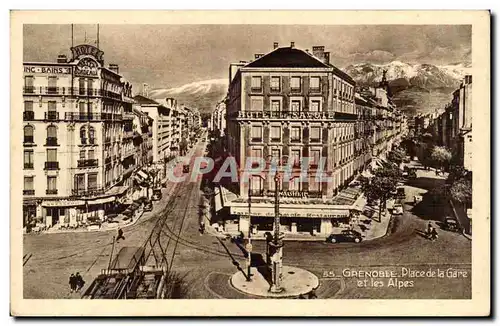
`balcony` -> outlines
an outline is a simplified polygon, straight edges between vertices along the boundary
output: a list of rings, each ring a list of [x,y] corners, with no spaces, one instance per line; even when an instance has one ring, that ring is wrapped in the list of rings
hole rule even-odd
[[[86,113],[70,112],[66,112],[65,115],[65,120],[74,121],[97,121],[101,120],[101,115],[97,113]]]
[[[23,190],[23,195],[33,195],[35,194],[35,190],[33,189],[29,190]]]
[[[78,196],[87,197],[101,195],[105,193],[105,188],[94,187],[90,187],[87,189],[72,189],[72,195],[74,196]]]
[[[58,189],[47,189],[46,192],[47,195],[56,195],[58,193]]]
[[[45,146],[59,146],[57,142],[57,137],[48,137],[46,138],[46,142]]]
[[[251,141],[255,143],[260,143],[262,142],[262,138],[260,137],[253,137],[252,136]]]
[[[301,143],[301,139],[299,138],[291,138],[290,141],[290,143]]]
[[[32,169],[34,168],[34,164],[32,163],[24,163],[24,169]]]
[[[48,111],[50,112],[45,112],[44,119],[47,120],[53,121],[54,120],[59,120],[59,112],[53,111]]]
[[[33,86],[25,86],[23,89],[23,93],[26,94],[35,94],[35,87]]]
[[[45,162],[45,170],[58,170],[59,168],[59,162],[55,161],[57,162],[52,162],[48,161],[50,162]]]
[[[30,121],[34,120],[34,112],[32,111],[24,111],[23,114],[23,121]]]
[[[93,167],[97,167],[98,165],[98,159],[82,159],[77,161],[77,166],[78,168]]]
[[[250,191],[249,191],[251,196],[253,196],[262,197],[264,193],[265,192],[261,189],[250,189]]]
[[[24,136],[24,138],[23,143],[26,144],[34,144],[34,137],[32,136]]]

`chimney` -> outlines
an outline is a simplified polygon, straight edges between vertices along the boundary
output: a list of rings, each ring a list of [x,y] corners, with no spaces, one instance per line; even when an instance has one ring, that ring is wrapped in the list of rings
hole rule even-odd
[[[63,54],[59,55],[58,54],[57,63],[67,63],[67,56]]]
[[[324,57],[324,46],[314,46],[312,47],[313,53],[313,55],[322,61],[323,61]]]
[[[109,64],[109,70],[110,70],[116,73],[117,74],[119,74],[119,66],[116,64]]]
[[[295,47],[295,43],[292,41],[290,45],[291,48],[294,48]]]
[[[274,42],[273,47],[275,49],[277,49],[279,47],[279,43],[278,42]]]
[[[262,57],[263,56],[265,55],[261,53],[257,53],[256,55],[255,53],[255,59],[258,59]]]

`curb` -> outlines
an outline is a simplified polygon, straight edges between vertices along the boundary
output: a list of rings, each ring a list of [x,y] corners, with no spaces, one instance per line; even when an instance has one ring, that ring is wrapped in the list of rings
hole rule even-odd
[[[465,238],[471,241],[472,241],[472,235],[470,235],[466,233],[465,232],[462,228],[462,233]]]

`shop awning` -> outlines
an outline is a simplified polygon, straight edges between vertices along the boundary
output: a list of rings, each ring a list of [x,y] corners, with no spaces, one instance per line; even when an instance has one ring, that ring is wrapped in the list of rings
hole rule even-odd
[[[80,206],[85,205],[85,201],[79,200],[55,200],[53,201],[43,201],[42,204],[43,207],[65,207]]]
[[[107,203],[115,201],[115,196],[109,196],[111,197],[102,198],[89,201],[88,200],[88,205],[95,205]]]
[[[105,194],[110,195],[121,195],[126,191],[128,190],[129,186],[116,186],[112,188]]]
[[[307,218],[343,218],[348,217],[350,213],[349,209],[314,209],[312,208],[303,210],[294,208],[280,208],[280,216],[284,217]],[[274,208],[269,208],[255,207],[250,209],[250,216],[274,217]],[[235,215],[249,215],[248,207],[231,207],[230,212]]]

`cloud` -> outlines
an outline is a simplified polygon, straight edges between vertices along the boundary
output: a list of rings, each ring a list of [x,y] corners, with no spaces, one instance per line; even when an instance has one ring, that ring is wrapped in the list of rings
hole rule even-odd
[[[365,62],[380,63],[384,63],[392,61],[395,57],[396,56],[392,53],[387,51],[381,50],[375,50],[371,51],[360,53],[359,52],[350,54],[349,59],[356,62]]]

